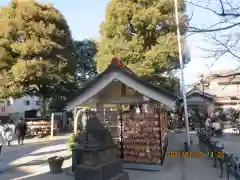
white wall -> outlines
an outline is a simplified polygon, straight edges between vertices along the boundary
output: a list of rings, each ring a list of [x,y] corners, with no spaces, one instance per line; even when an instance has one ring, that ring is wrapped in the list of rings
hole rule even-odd
[[[214,103],[208,103],[208,105],[206,106],[208,106],[207,110],[209,115],[213,115],[215,108],[215,107]]]
[[[211,92],[217,96],[221,97],[228,96],[240,96],[240,85],[231,84],[227,85],[219,85],[218,83],[219,81],[214,80],[216,81],[211,81],[210,83],[208,92],[211,93]]]
[[[213,89],[219,86],[218,81],[214,80],[211,80],[209,83],[209,87],[207,88],[212,89]]]
[[[23,112],[34,109],[39,109],[40,107],[40,105],[37,105],[37,103],[39,100],[40,99],[36,97],[24,96],[24,97],[17,99],[13,99],[11,103],[9,105],[8,103],[7,109],[9,114],[21,113],[25,113]],[[29,101],[29,105],[26,104],[26,101]]]
[[[7,105],[5,101],[0,101],[0,116],[8,116],[8,112]]]

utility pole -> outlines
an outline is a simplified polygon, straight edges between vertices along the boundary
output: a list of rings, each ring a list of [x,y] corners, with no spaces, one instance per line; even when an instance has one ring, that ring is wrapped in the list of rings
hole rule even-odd
[[[185,121],[186,130],[187,142],[189,148],[191,146],[189,130],[188,114],[187,107],[186,92],[185,88],[184,75],[184,71],[183,56],[182,52],[181,37],[179,23],[178,4],[178,0],[174,0],[175,16],[176,23],[177,29],[177,36],[178,44],[179,58],[180,64],[181,78],[181,84],[183,100],[184,107]]]
[[[207,112],[205,98],[205,82],[203,74],[199,77],[201,77],[200,83],[202,86],[203,101],[204,115],[205,117],[207,114]]]
[[[201,77],[200,83],[202,86],[202,92],[204,96],[204,85],[205,83],[203,74],[199,77]],[[204,99],[205,101],[205,98]]]

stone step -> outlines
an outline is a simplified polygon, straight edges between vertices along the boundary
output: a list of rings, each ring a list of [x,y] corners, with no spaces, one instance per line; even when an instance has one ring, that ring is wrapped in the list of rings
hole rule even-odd
[[[75,168],[75,180],[81,180],[83,176],[85,180],[92,180],[92,178],[95,180],[108,180],[118,175],[119,174],[123,173],[123,161],[119,159],[116,159],[116,160],[105,163],[94,167],[91,166],[79,165]]]
[[[126,172],[124,172],[110,179],[111,180],[129,180],[129,174]]]

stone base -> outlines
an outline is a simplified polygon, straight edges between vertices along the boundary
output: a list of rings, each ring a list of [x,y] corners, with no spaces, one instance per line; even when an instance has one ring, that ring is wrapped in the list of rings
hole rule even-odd
[[[75,180],[83,180],[81,179],[88,180],[129,180],[128,173],[123,172],[123,161],[119,159],[118,159],[111,161],[94,167],[92,166],[78,165],[75,169]]]
[[[129,180],[129,176],[127,172],[124,172],[110,179],[111,180]]]

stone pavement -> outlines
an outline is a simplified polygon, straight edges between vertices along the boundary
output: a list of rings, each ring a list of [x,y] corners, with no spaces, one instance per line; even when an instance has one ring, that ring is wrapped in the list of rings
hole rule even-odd
[[[224,145],[224,150],[225,152],[234,154],[234,156],[236,156],[240,158],[240,135],[236,134],[226,133],[221,137],[216,137],[218,136],[213,137],[213,139],[218,141]]]
[[[220,170],[212,167],[212,162],[205,157],[201,158],[197,157],[193,158],[188,157],[184,158],[183,157],[173,158],[168,158],[166,157],[162,170],[158,172],[134,171],[129,171],[130,173],[131,180],[157,180],[161,179],[166,180],[204,180],[220,180],[219,176],[220,174]],[[183,144],[186,137],[185,133],[169,133],[169,142],[168,151],[183,151]],[[193,151],[198,151],[198,149],[196,145],[195,144],[192,150]],[[197,143],[196,136],[193,135],[193,141]]]
[[[11,180],[30,179],[34,179],[31,177],[48,172],[48,168],[47,159],[53,156],[62,156],[66,158],[64,163],[64,167],[71,164],[70,162],[70,153],[67,149],[66,141],[69,135],[64,136],[44,138],[39,139],[37,138],[26,140],[26,143],[23,145],[15,145],[8,147],[7,146],[3,148],[3,152],[0,156],[0,180]]]
[[[70,154],[66,149],[66,137],[60,137],[59,139],[51,140],[41,140],[41,142],[34,142],[34,140],[25,145],[21,146],[14,146],[10,149],[5,151],[0,157],[0,167],[4,166],[5,167],[0,174],[0,180],[42,180],[46,179],[57,180],[72,180],[73,178],[69,173],[69,171],[66,171],[60,174],[55,175],[48,173],[48,166],[46,161],[48,157],[56,155],[68,156]],[[128,170],[130,176],[130,180],[160,180],[158,179],[169,180],[173,179],[176,180],[217,180],[221,178],[219,178],[220,170],[212,167],[212,162],[205,157],[201,158],[196,157],[194,158],[187,158],[180,157],[176,158],[166,158],[164,164],[163,168],[159,171],[138,171]],[[183,143],[186,138],[184,133],[169,133],[169,144],[168,151],[183,151]],[[64,163],[64,167],[67,168],[71,166],[71,159],[67,159]],[[197,149],[194,145],[195,150],[192,151],[197,151]]]

